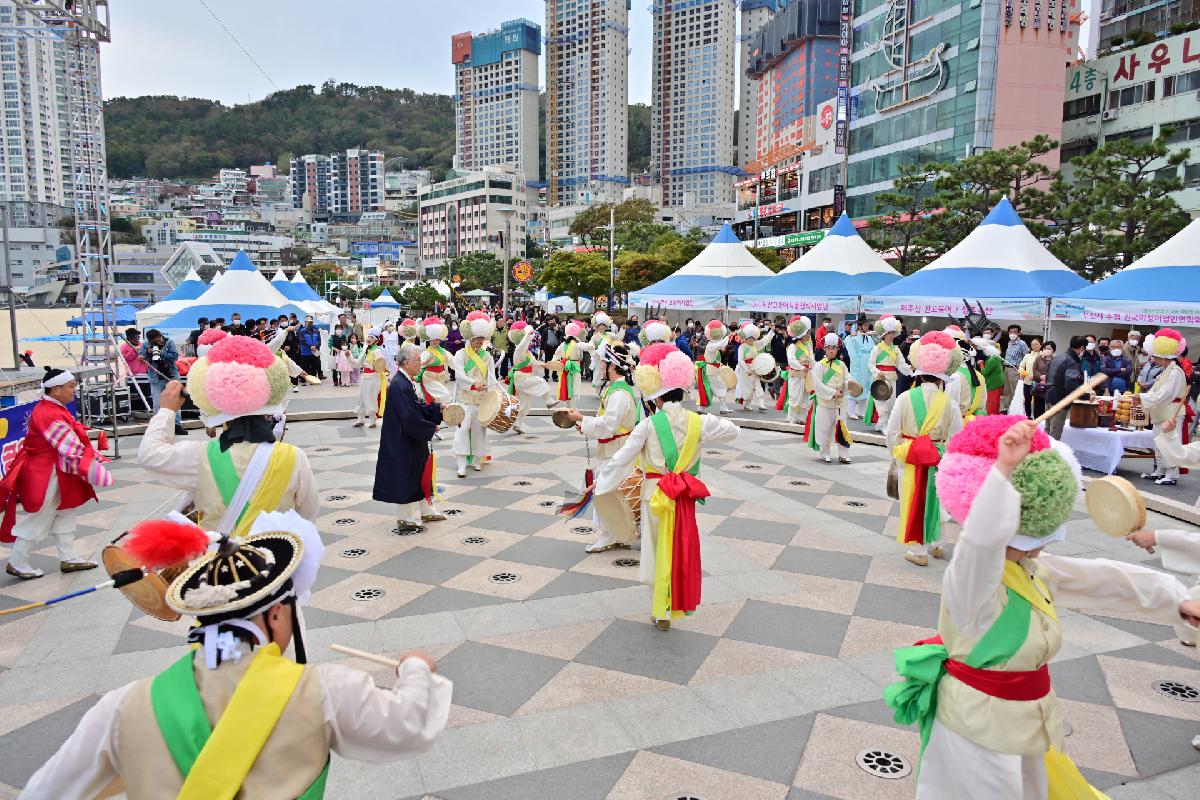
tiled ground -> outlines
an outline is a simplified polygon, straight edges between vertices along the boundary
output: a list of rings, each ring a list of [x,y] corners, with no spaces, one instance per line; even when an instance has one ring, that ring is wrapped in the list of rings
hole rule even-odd
[[[930,634],[936,619],[942,561],[924,570],[907,565],[892,537],[898,508],[881,493],[886,465],[881,447],[855,446],[851,466],[824,466],[792,435],[745,429],[738,442],[706,450],[702,475],[715,495],[699,512],[705,574],[704,603],[697,615],[664,634],[650,627],[648,590],[636,582],[637,568],[614,563],[635,553],[584,554],[591,522],[564,523],[551,506],[579,481],[585,466],[580,438],[531,420],[527,436],[493,438],[495,461],[482,473],[456,480],[445,441],[442,503],[454,516],[419,535],[398,537],[391,507],[370,500],[377,432],[351,429],[348,421],[294,424],[288,440],[304,446],[318,474],[324,506],[319,525],[329,547],[316,593],[305,612],[313,660],[332,659],[331,642],[379,652],[426,647],[456,684],[451,726],[430,754],[414,761],[375,766],[334,762],[329,796],[387,798],[596,798],[661,800],[687,796],[725,799],[910,798],[913,779],[880,780],[855,765],[858,752],[881,748],[914,760],[918,734],[892,724],[880,692],[893,678],[890,650]],[[1117,798],[1192,798],[1200,759],[1188,742],[1200,729],[1200,704],[1165,699],[1150,688],[1157,679],[1200,685],[1197,662],[1165,626],[1064,612],[1065,646],[1052,668],[1071,733],[1067,749],[1094,782]],[[143,618],[119,595],[111,594],[23,616],[0,617],[0,797],[10,796],[61,742],[101,692],[161,669],[181,654],[182,627]],[[134,440],[123,440],[128,456],[115,465],[118,483],[84,519],[85,545],[95,551],[118,531],[174,502],[133,460]],[[1141,551],[1101,536],[1080,512],[1059,552],[1137,560]],[[25,585],[0,576],[0,608],[88,584],[91,576],[52,575]]]

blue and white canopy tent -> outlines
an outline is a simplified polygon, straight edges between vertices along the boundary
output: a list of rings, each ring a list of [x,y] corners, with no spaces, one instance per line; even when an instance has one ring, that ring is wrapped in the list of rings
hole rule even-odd
[[[689,310],[728,309],[732,296],[744,293],[774,274],[755,258],[737,237],[727,223],[708,246],[690,262],[663,280],[630,294],[629,299],[630,309],[641,306],[666,309]]]
[[[899,280],[901,276],[861,238],[849,217],[844,213],[821,241],[785,269],[730,301],[736,309],[765,312],[804,313],[824,312],[852,314],[857,313],[861,295],[869,294]]]
[[[378,297],[371,301],[371,308],[399,309],[401,306],[390,293],[386,288]]]
[[[1052,306],[1052,320],[1092,322],[1126,326],[1131,325],[1185,327],[1200,327],[1200,219],[1193,221],[1173,237],[1117,273],[1096,283],[1054,298]]]
[[[194,268],[189,270],[182,282],[162,300],[137,312],[136,317],[136,324],[141,328],[152,326],[184,308],[203,294],[210,287],[199,276]]]
[[[278,270],[271,280],[271,286],[275,288],[285,297],[311,314],[328,317],[337,313],[338,309],[318,296],[297,271],[296,276],[300,281],[287,279],[282,270]]]
[[[244,319],[276,316],[295,313],[302,320],[309,312],[286,298],[258,271],[244,251],[239,251],[219,281],[215,281],[201,296],[192,301],[184,308],[157,323],[155,327],[171,333],[187,332],[195,328],[199,317],[231,319],[236,312]]]
[[[996,205],[979,226],[957,245],[921,270],[863,298],[863,311],[874,314],[923,315],[938,317],[962,317],[969,313],[962,301],[981,302],[988,317],[995,320],[1048,320],[1049,299],[1083,287],[1087,282],[1048,251],[1025,226],[1008,199],[1004,198]]]
[[[119,305],[114,308],[115,319],[111,323],[119,326],[134,325],[136,321],[137,308],[127,305]],[[103,325],[104,319],[103,311],[87,312],[87,327],[94,328]],[[75,328],[84,327],[84,317],[77,316],[68,319],[66,323],[67,327]]]

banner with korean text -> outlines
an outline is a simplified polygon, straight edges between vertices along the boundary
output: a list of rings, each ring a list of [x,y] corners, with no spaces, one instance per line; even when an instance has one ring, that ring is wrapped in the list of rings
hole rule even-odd
[[[1055,299],[1052,304],[1051,319],[1061,321],[1074,321],[1121,324],[1138,324],[1189,327],[1200,327],[1200,304],[1190,303],[1172,303],[1168,301],[1127,301],[1096,299],[1081,300],[1065,299]]]
[[[1047,316],[1047,303],[1045,299],[1031,298],[965,298],[971,302],[972,309],[966,308],[962,299],[896,296],[891,297],[863,296],[862,301],[862,313],[873,315],[888,313],[904,316],[964,317],[980,303],[989,319],[1011,321],[1045,320]]]

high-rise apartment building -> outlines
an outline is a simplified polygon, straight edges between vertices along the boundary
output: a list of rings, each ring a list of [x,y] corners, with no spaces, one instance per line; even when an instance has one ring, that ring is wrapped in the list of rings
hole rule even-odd
[[[65,210],[70,204],[72,185],[70,180],[69,87],[67,68],[67,45],[46,35],[40,35],[32,29],[43,27],[39,18],[19,8],[10,0],[0,0],[0,27],[30,30],[30,34],[0,37],[0,65],[4,94],[4,118],[0,133],[0,201],[15,202],[14,212],[20,214],[22,204],[48,204]]]
[[[547,167],[548,203],[553,206],[620,201],[623,190],[628,184],[628,23],[631,0],[545,0],[546,18]]]
[[[455,110],[456,132],[455,169],[467,171],[479,170],[488,166],[511,165],[529,181],[538,181],[539,175],[539,59],[541,51],[541,28],[531,21],[519,19],[502,23],[500,30],[478,35],[463,32],[452,37],[452,61],[455,71]]]
[[[748,71],[759,34],[775,12],[787,5],[787,0],[742,0],[740,7],[740,31],[738,37],[738,49],[739,57],[738,72],[739,90],[738,140],[737,163],[743,167],[755,159],[757,86],[754,79],[750,77]]]
[[[1200,0],[1101,0],[1099,23],[1099,49],[1103,51],[1123,40],[1132,39],[1132,34],[1143,33],[1159,38],[1171,33],[1172,25],[1180,25],[1200,20]]]
[[[327,214],[329,210],[329,157],[318,153],[291,158],[289,176],[292,204],[294,208],[301,208],[316,214]]]
[[[333,153],[329,158],[329,186],[330,190],[329,211],[332,216],[344,216],[385,210],[384,155],[382,151],[370,151],[363,149],[349,149],[342,152]]]
[[[730,0],[655,0],[651,7],[654,27],[652,80],[651,141],[651,171],[659,173],[663,207],[683,205],[688,194],[699,204],[733,203],[733,185],[739,170],[733,164],[734,105],[735,80],[736,4]]]

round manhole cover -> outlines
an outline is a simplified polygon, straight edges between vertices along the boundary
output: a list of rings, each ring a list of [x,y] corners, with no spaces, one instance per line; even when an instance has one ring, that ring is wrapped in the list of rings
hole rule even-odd
[[[511,485],[521,487],[528,486],[532,485],[530,481],[522,480],[518,480],[520,481],[516,481]]]
[[[520,576],[514,573],[508,572],[502,572],[491,575],[489,579],[491,582],[499,584],[509,584],[514,583],[520,580]]]
[[[584,536],[594,534],[594,528],[587,526],[577,526],[571,528],[571,532],[577,535]]]
[[[633,558],[619,558],[613,561],[613,566],[624,568],[629,568],[638,567],[640,564],[640,560]]]
[[[418,534],[423,532],[423,529],[402,529],[398,526],[391,529],[392,534],[400,536],[409,536]]]
[[[378,588],[363,588],[352,592],[352,598],[357,601],[368,601],[380,598],[385,594],[385,590]]]
[[[341,552],[342,557],[347,558],[358,558],[367,555],[369,551],[363,548],[348,548]]]
[[[908,761],[902,756],[881,749],[868,749],[858,753],[855,760],[859,767],[869,774],[884,779],[900,779],[910,774],[911,767]]]
[[[453,508],[449,509],[445,509],[441,512],[449,516],[455,516],[459,515],[463,513],[461,509]]]
[[[800,480],[792,480],[788,483],[793,486],[801,486],[803,487],[810,486],[809,482],[804,480]]]
[[[462,539],[462,543],[468,545],[483,545],[488,543],[489,541],[486,537],[480,536],[470,536]]]
[[[1171,699],[1183,702],[1200,702],[1200,689],[1181,682],[1169,680],[1159,680],[1152,684],[1153,689],[1160,694]]]
[[[866,506],[866,502],[851,500],[843,502],[845,506],[853,508],[861,508]]]
[[[753,471],[761,470],[762,468],[760,465],[752,464],[745,465],[745,469]]]
[[[704,800],[701,796],[688,793],[683,794],[672,795],[664,800]]]
[[[540,501],[538,504],[539,507],[548,508],[558,504],[554,501]]]
[[[715,456],[719,456],[723,454],[723,452],[718,450],[710,450],[705,452],[706,455]]]
[[[332,448],[326,447],[319,447],[321,448],[316,448],[312,451],[317,453],[330,452]]]
[[[339,518],[334,521],[334,524],[340,526],[348,526],[357,524],[358,520],[353,517],[346,517],[344,518]]]
[[[336,495],[331,495],[326,498],[328,502],[335,502],[347,500],[349,496],[340,494],[334,494]]]

